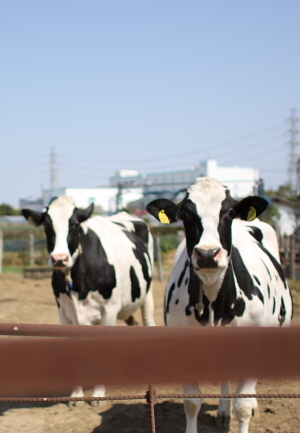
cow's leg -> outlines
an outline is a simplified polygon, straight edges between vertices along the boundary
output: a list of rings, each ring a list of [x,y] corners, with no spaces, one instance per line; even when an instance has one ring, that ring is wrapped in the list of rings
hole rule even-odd
[[[186,417],[186,433],[197,433],[197,419],[201,406],[201,398],[189,398],[184,400],[184,409]],[[200,394],[199,388],[197,384],[191,385],[183,385],[182,388],[184,394]]]
[[[74,387],[72,392],[70,396],[71,397],[84,397],[84,395],[83,388],[79,386],[75,388]],[[79,406],[84,405],[84,401],[72,401],[67,404],[71,407],[74,406]]]
[[[114,326],[116,323],[117,317],[117,313],[113,310],[115,309],[104,309],[101,314],[101,321],[100,325],[103,326]],[[95,385],[93,393],[93,397],[104,397],[106,391],[104,385]],[[100,406],[102,402],[98,401],[93,401],[89,403],[92,406]]]
[[[155,326],[154,315],[154,303],[152,287],[152,281],[151,283],[148,292],[146,295],[145,300],[142,306],[141,307],[143,324],[146,326]]]
[[[216,425],[221,427],[221,426],[227,429],[229,428],[231,415],[231,399],[225,399],[221,398],[219,402],[219,405],[217,415]],[[227,382],[222,382],[221,387],[221,394],[230,394],[229,381],[225,381]]]
[[[100,325],[103,326],[115,326],[116,324],[118,312],[113,308],[106,308],[101,311],[101,318]]]
[[[248,433],[249,424],[250,420],[255,404],[255,402],[257,406],[256,398],[235,398],[233,404],[233,411],[238,421],[239,433]],[[237,388],[236,393],[241,394],[255,394],[255,390],[257,381],[256,379],[249,379],[239,384]]]
[[[104,397],[106,392],[105,386],[103,385],[97,385],[99,386],[95,386],[92,397]],[[94,407],[101,406],[101,404],[104,402],[100,401],[92,401],[91,400],[90,405]]]

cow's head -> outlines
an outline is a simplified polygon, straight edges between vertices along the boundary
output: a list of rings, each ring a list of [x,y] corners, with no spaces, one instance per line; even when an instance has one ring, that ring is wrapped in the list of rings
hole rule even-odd
[[[201,280],[206,284],[213,284],[222,275],[229,264],[232,244],[231,237],[231,228],[233,219],[251,220],[262,213],[268,205],[267,201],[260,197],[254,196],[247,197],[239,202],[232,198],[228,189],[212,178],[198,178],[189,188],[184,199],[178,205],[167,199],[157,199],[147,205],[147,211],[163,223],[172,223],[182,219],[186,234],[187,250],[191,265]]]
[[[50,255],[50,264],[55,268],[68,268],[73,265],[79,253],[80,233],[80,224],[89,218],[93,211],[94,206],[92,203],[86,210],[77,209],[72,198],[67,196],[62,196],[52,200],[43,212],[39,212],[28,209],[23,209],[22,214],[29,222],[37,226],[43,224],[46,234],[48,251]]]

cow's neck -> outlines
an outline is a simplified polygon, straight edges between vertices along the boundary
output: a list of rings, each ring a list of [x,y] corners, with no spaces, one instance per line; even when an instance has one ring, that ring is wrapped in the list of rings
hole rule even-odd
[[[231,311],[232,302],[236,299],[236,290],[234,282],[234,278],[232,269],[231,260],[229,265],[222,275],[222,278],[212,285],[206,285],[202,282],[203,292],[203,300],[204,308],[202,313],[198,319],[202,325],[213,326],[225,325],[231,323],[233,319]],[[202,295],[199,289],[199,297]]]

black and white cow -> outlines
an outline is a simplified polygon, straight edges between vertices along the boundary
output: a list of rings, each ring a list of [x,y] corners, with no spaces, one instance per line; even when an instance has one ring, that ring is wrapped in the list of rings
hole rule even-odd
[[[179,245],[166,289],[164,310],[166,326],[286,326],[290,324],[292,312],[291,296],[280,263],[276,234],[271,226],[256,219],[267,207],[267,201],[259,197],[248,197],[238,202],[231,197],[228,189],[215,180],[203,177],[198,179],[189,188],[184,199],[178,205],[166,199],[158,199],[148,204],[147,210],[161,222],[168,224],[182,219],[187,238]],[[251,414],[257,407],[257,399],[234,399],[233,409],[239,423],[239,433],[247,433]],[[197,417],[201,404],[200,399],[186,399],[184,404],[187,421],[186,433],[197,433]],[[218,411],[217,425],[229,425],[231,413],[231,400],[220,400]],[[251,379],[238,384],[237,393],[255,393],[256,379]],[[183,386],[184,393],[191,394],[199,393],[198,385]],[[223,382],[221,393],[229,393],[229,382]]]
[[[153,240],[147,225],[143,220],[122,212],[111,217],[91,216],[93,209],[93,203],[85,210],[76,209],[73,199],[67,196],[62,196],[52,200],[47,208],[42,213],[26,209],[21,210],[27,220],[35,225],[44,225],[49,253],[49,264],[53,266],[52,285],[58,308],[59,317],[62,324],[91,325],[115,325],[117,319],[125,320],[129,324],[135,311],[141,308],[144,325],[155,325],[153,314],[154,305],[152,290]],[[94,396],[104,396],[104,388],[100,386],[94,389]],[[79,386],[71,395],[75,397],[83,396],[83,390]]]

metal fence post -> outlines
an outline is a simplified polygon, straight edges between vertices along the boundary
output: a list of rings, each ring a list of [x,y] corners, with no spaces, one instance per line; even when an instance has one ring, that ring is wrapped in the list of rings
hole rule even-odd
[[[162,261],[160,243],[160,238],[159,236],[155,236],[154,239],[155,253],[156,259],[157,257],[158,275],[158,279],[159,281],[163,281],[163,274]]]
[[[154,406],[156,403],[156,392],[153,386],[154,385],[149,384],[148,386],[148,390],[146,393],[146,400],[149,405],[150,415],[150,423],[151,433],[155,433],[156,432],[155,421],[155,415]]]
[[[34,236],[31,232],[31,234],[29,234],[29,266],[34,266],[35,262],[34,255]]]
[[[290,278],[294,280],[296,279],[296,274],[295,269],[296,271],[295,264],[296,257],[295,244],[295,237],[296,236],[292,235],[290,237]]]
[[[2,274],[2,270],[3,254],[3,230],[0,230],[0,274]]]

